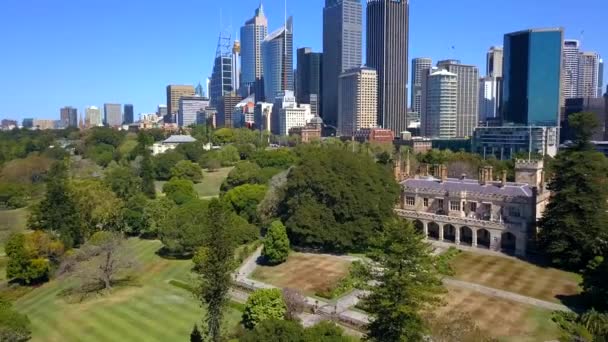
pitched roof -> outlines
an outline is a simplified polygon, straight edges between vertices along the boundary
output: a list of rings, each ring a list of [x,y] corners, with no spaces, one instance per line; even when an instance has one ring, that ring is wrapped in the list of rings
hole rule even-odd
[[[194,142],[197,140],[196,139],[188,135],[173,135],[167,139],[162,142],[165,143],[189,143]]]
[[[415,189],[426,189],[449,192],[462,192],[477,193],[487,195],[493,195],[517,197],[532,197],[533,195],[532,187],[527,184],[515,183],[507,183],[504,187],[500,186],[500,183],[490,183],[486,185],[481,185],[477,180],[469,179],[462,180],[450,178],[443,182],[433,177],[428,177],[426,178],[408,179],[400,183],[408,188]]]

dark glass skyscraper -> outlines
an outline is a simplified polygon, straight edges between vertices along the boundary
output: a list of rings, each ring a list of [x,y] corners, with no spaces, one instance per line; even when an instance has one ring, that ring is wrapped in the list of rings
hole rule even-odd
[[[130,124],[134,122],[134,108],[132,104],[125,104],[124,107],[123,112],[123,116],[124,124]]]
[[[72,107],[63,107],[60,111],[60,117],[64,128],[65,127],[78,127],[78,118],[77,109]]]
[[[390,129],[397,135],[407,129],[407,112],[408,96],[407,92],[408,70],[409,10],[409,0],[367,0],[367,66],[377,70],[378,78],[378,124],[384,128]]]
[[[338,102],[338,82],[340,74],[347,70],[360,67],[362,63],[362,37],[363,33],[362,18],[362,5],[360,0],[326,0],[323,15],[323,39],[322,108],[323,118],[325,123],[333,126],[337,126]]]
[[[558,126],[560,112],[562,51],[563,43],[563,31],[560,27],[550,29],[535,29],[506,34],[504,38],[503,92],[501,106],[502,121],[506,124],[533,126]]]
[[[263,71],[264,94],[267,102],[273,101],[277,95],[286,90],[293,91],[294,87],[293,70],[293,18],[289,17],[284,26],[267,36],[261,44]]]
[[[317,109],[319,106],[318,100],[321,95],[322,91],[321,75],[322,71],[322,53],[315,53],[308,47],[297,49],[297,66],[296,89],[296,99],[298,103],[308,103],[312,105],[314,100],[316,100]],[[319,115],[322,113],[314,113]]]
[[[265,16],[262,4],[259,7],[255,12],[255,16],[247,21],[240,29],[241,47],[241,82],[240,89],[241,95],[246,97],[252,93],[256,93],[256,99],[263,99],[263,86],[262,79],[263,71],[261,47],[262,42],[268,34],[268,22]]]
[[[231,37],[227,34],[221,33],[218,40],[218,44],[209,88],[209,95],[212,107],[217,107],[223,96],[232,92],[233,92],[232,79],[233,66]]]

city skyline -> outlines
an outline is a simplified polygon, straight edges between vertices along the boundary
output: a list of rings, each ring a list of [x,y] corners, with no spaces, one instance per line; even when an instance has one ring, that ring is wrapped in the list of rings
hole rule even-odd
[[[0,26],[10,25],[11,36],[1,38],[17,49],[14,55],[0,57],[0,68],[8,83],[22,85],[0,91],[0,117],[20,120],[27,117],[56,118],[59,107],[72,106],[82,113],[88,105],[100,106],[108,102],[133,103],[138,112],[153,112],[157,105],[164,102],[164,90],[167,84],[197,84],[210,75],[219,31],[219,16],[210,16],[209,23],[204,31],[194,30],[195,24],[186,24],[189,13],[184,13],[185,19],[161,34],[155,30],[143,30],[138,20],[127,26],[123,23],[110,30],[72,32],[58,23],[33,38],[31,30],[17,29],[28,24],[30,19],[39,20],[44,24],[48,20],[44,14],[75,15],[92,10],[102,13],[120,7],[127,16],[140,9],[155,16],[165,16],[153,3],[141,8],[139,1],[113,6],[112,0],[103,6],[83,6],[76,2],[66,1],[67,13],[56,13],[57,9],[42,5],[21,22],[15,22],[11,17],[12,11],[19,11],[22,4],[11,4],[2,15]],[[608,29],[603,26],[589,27],[587,23],[592,21],[608,4],[593,0],[580,5],[567,3],[544,7],[540,4],[521,16],[516,24],[497,17],[491,28],[480,32],[466,20],[488,7],[507,13],[513,13],[526,2],[518,0],[499,6],[468,1],[475,5],[473,13],[465,13],[462,8],[455,13],[450,9],[458,9],[454,4],[441,4],[447,13],[433,13],[434,18],[448,20],[428,22],[429,11],[438,1],[411,1],[409,60],[416,57],[429,57],[435,60],[455,58],[484,70],[487,49],[494,45],[501,45],[504,33],[530,28],[564,26],[566,39],[581,39],[581,31],[585,31],[582,45],[585,51],[595,51],[606,57],[608,47],[602,37],[608,35]],[[287,4],[287,13],[294,16],[294,50],[308,45],[315,51],[322,51],[322,16],[324,1],[315,0],[304,4],[295,2]],[[232,23],[233,36],[259,5],[259,1],[226,1],[222,3],[225,27]],[[180,53],[167,54],[158,50],[163,36],[178,32],[183,25],[196,32],[175,39],[179,42],[189,41],[188,46],[180,45]],[[264,10],[269,20],[269,28],[279,27],[284,21],[283,1],[264,1]],[[50,89],[42,93],[36,103],[25,102],[28,93],[15,93],[15,89],[24,89],[41,81]],[[128,54],[118,54],[121,58],[111,57],[104,53],[91,55],[87,53],[88,58],[79,58],[86,48],[100,50],[106,44],[115,45],[114,49],[125,47]],[[59,49],[65,48],[67,43],[75,52],[72,58],[58,58],[53,54]],[[42,44],[37,54],[29,54],[22,42],[31,41]],[[219,4],[191,4],[210,13],[219,12]],[[575,8],[582,14],[578,19],[568,16],[569,8]],[[129,30],[126,39],[120,36],[125,29]],[[362,42],[365,55],[365,34]],[[59,77],[59,73],[66,73],[66,77]],[[75,39],[65,39],[73,34]],[[439,27],[436,22],[445,23]]]

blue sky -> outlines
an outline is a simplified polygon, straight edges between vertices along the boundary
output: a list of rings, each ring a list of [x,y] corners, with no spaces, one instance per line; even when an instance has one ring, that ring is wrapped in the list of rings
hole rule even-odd
[[[166,1],[134,0],[2,0],[0,17],[0,118],[58,118],[60,106],[73,105],[81,112],[88,105],[102,106],[104,102],[133,103],[136,113],[155,111],[157,105],[165,102],[165,85],[170,84],[196,84],[210,74],[220,28],[231,26],[234,35],[242,23],[253,14],[260,0],[176,0]],[[608,25],[605,21],[608,5],[607,0],[411,0],[410,31],[410,58],[422,56],[438,59],[456,58],[485,70],[485,51],[492,45],[502,45],[503,34],[525,28],[563,26],[566,30],[566,38],[580,39],[583,30],[583,49],[598,51],[608,60]],[[294,17],[294,47],[309,46],[318,51],[322,48],[322,11],[324,0],[288,0],[287,12]],[[271,31],[280,26],[284,18],[283,0],[263,0]]]

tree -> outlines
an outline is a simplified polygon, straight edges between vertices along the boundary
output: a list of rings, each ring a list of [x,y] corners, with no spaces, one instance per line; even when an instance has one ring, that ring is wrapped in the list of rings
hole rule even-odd
[[[192,331],[190,335],[190,342],[203,342],[203,337],[196,324],[195,324]]]
[[[5,246],[5,251],[8,257],[8,261],[6,271],[7,278],[17,280],[26,284],[36,283],[48,280],[51,265],[51,261],[56,262],[63,255],[64,249],[61,243],[52,239],[49,235],[44,232],[38,231],[27,235],[19,233],[14,234],[9,237]]]
[[[153,163],[155,170],[156,178],[159,180],[169,180],[171,177],[171,169],[180,161],[186,159],[183,155],[175,151],[170,151],[158,155],[153,158]]]
[[[153,199],[156,197],[156,191],[154,181],[154,169],[151,158],[151,154],[146,145],[144,148],[143,157],[141,162],[140,175],[142,182],[141,187],[142,191],[148,198]]]
[[[127,200],[141,191],[141,180],[135,171],[128,166],[121,166],[115,165],[108,168],[105,173],[104,181],[113,192],[120,198],[124,200]]]
[[[149,200],[143,210],[144,218],[147,223],[144,231],[141,231],[142,236],[156,238],[168,218],[170,213],[177,209],[175,202],[165,197],[161,197],[154,200]]]
[[[422,316],[422,311],[439,302],[439,296],[443,291],[441,280],[435,267],[432,255],[432,247],[423,241],[424,237],[416,232],[411,222],[407,222],[394,219],[385,224],[385,229],[373,242],[372,251],[369,256],[376,264],[371,274],[376,286],[371,289],[371,293],[364,301],[365,310],[371,314],[373,318],[368,327],[368,337],[370,341],[386,342],[397,341],[423,341],[428,330]]]
[[[46,157],[35,155],[31,155],[21,159],[16,159],[4,164],[1,170],[0,178],[3,182],[27,184],[39,183],[44,179],[44,175],[49,171],[54,161]]]
[[[81,286],[84,291],[99,290],[97,289],[111,290],[113,285],[120,279],[128,276],[136,265],[130,250],[122,233],[101,231],[96,233],[77,251],[63,262],[59,271],[59,275],[74,275],[82,281]]]
[[[306,307],[306,300],[304,296],[296,289],[284,288],[282,291],[283,297],[286,307],[285,319],[295,321],[299,321],[298,315],[304,311]]]
[[[125,232],[131,235],[139,235],[148,231],[149,222],[145,214],[145,209],[148,205],[149,199],[143,193],[139,193],[127,200],[121,213],[124,221],[124,232]]]
[[[593,151],[588,140],[589,134],[597,124],[592,114],[583,113],[571,116],[571,125],[575,132],[576,139],[574,146],[558,154],[555,160],[554,169],[559,170],[549,184],[549,188],[553,194],[539,224],[541,229],[539,235],[540,247],[553,263],[561,267],[577,270],[584,268],[595,256],[601,256],[608,252],[606,241],[608,241],[608,202],[608,161],[603,154]]]
[[[12,308],[12,304],[4,299],[0,299],[0,341],[13,342],[23,342],[28,341],[31,337],[31,324],[29,318],[25,315],[19,313]]]
[[[292,321],[287,321],[276,319],[269,319],[261,322],[252,330],[246,332],[238,341],[245,342],[265,342],[269,341],[286,342],[353,342],[357,340],[344,335],[344,331],[332,322],[326,321],[321,322],[314,326],[309,328],[303,328],[299,323]]]
[[[272,319],[284,319],[287,310],[281,290],[272,288],[274,289],[259,289],[253,292],[248,298],[242,318],[242,321],[245,327],[249,329],[254,329],[256,325],[265,320]]]
[[[79,245],[84,242],[85,237],[82,230],[82,222],[78,210],[77,204],[68,187],[68,183],[67,168],[64,162],[57,162],[53,164],[47,178],[47,191],[45,197],[38,205],[34,207],[28,219],[28,227],[35,230],[38,229],[44,230],[58,234],[65,246],[69,248]]]
[[[273,150],[259,150],[254,153],[251,157],[251,161],[263,168],[269,167],[276,168],[284,170],[294,165],[298,159],[298,158],[291,149],[285,148]]]
[[[208,326],[208,332],[212,341],[217,342],[221,341],[221,326],[224,309],[228,301],[228,294],[231,283],[231,273],[234,263],[234,249],[226,228],[230,225],[230,213],[223,203],[216,199],[210,201],[207,220],[209,224],[210,232],[209,238],[204,247],[206,252],[200,258],[195,266],[195,271],[199,274],[200,284],[198,294],[202,304],[207,307],[206,321]]]
[[[198,194],[196,192],[193,187],[194,185],[192,181],[184,179],[173,178],[168,182],[163,185],[163,193],[169,198],[174,201],[177,205],[181,205],[190,201],[198,198]]]
[[[171,170],[171,174],[173,178],[186,179],[191,181],[197,183],[201,181],[203,177],[202,170],[200,166],[188,160],[182,160],[177,163]]]
[[[217,160],[219,160],[222,166],[232,166],[236,164],[240,160],[240,156],[237,148],[232,145],[225,145],[221,150],[215,151]]]
[[[243,161],[236,164],[235,168],[231,170],[226,179],[223,183],[221,187],[221,192],[226,192],[232,189],[245,184],[258,184],[257,178],[261,172],[261,168],[257,164],[247,161]]]
[[[593,308],[604,310],[608,309],[608,259],[602,256],[597,256],[590,261],[583,273],[583,281],[582,285],[584,292]]]
[[[279,221],[273,221],[271,224],[264,241],[264,247],[261,255],[264,257],[265,261],[272,265],[280,264],[286,261],[290,250],[290,242],[284,225]]]
[[[208,211],[209,201],[201,200],[192,200],[179,207],[173,209],[166,213],[164,218],[161,218],[160,225],[159,237],[163,244],[165,249],[171,254],[181,256],[190,256],[195,252],[197,248],[203,246],[205,241],[209,238],[209,234]],[[167,210],[170,207],[166,206]]]
[[[344,151],[338,147],[332,145],[323,147],[307,146],[300,149],[300,163],[289,172],[278,212],[281,219],[286,225],[291,242],[295,245],[326,249],[332,251],[341,251],[365,249],[371,237],[382,231],[382,224],[385,219],[394,215],[393,211],[399,195],[399,188],[388,168],[378,164],[367,154]]]
[[[107,184],[98,180],[90,179],[84,180],[74,180],[69,183],[69,190],[73,197],[79,214],[82,225],[81,231],[84,239],[88,239],[95,231],[104,230],[122,230],[124,226],[123,215],[124,202],[111,190]]]
[[[263,185],[249,184],[245,184],[232,189],[223,196],[223,200],[227,202],[236,213],[244,218],[251,223],[255,223],[259,222],[257,214],[257,207],[264,198],[267,190],[267,186]]]

